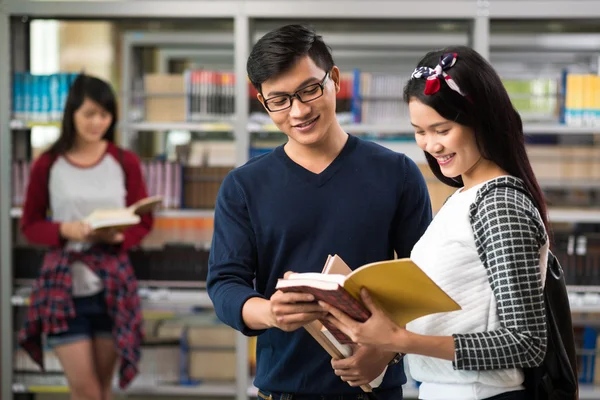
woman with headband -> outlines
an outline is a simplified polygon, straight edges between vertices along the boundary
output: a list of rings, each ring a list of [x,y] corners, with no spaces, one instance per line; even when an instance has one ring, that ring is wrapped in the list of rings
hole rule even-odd
[[[364,289],[362,295],[373,315],[365,323],[358,323],[325,303],[321,305],[330,312],[329,319],[359,344],[378,346],[407,355],[410,374],[420,384],[419,399],[472,400],[480,399],[513,400],[526,399],[523,369],[541,365],[547,345],[543,291],[548,253],[548,223],[543,195],[534,175],[525,150],[522,122],[496,72],[477,52],[467,47],[452,47],[429,53],[419,62],[404,90],[404,99],[408,104],[417,144],[425,153],[429,166],[439,180],[458,189],[446,202],[411,252],[411,258],[445,291],[460,304],[462,310],[418,318],[405,327],[398,327],[375,305]]]

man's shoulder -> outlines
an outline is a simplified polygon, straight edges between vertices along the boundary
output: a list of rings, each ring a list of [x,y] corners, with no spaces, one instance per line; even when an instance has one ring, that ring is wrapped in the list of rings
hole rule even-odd
[[[223,183],[225,185],[240,185],[244,187],[248,185],[252,186],[255,181],[269,172],[276,168],[276,158],[273,150],[271,152],[253,157],[244,164],[233,169],[227,174]]]
[[[250,158],[247,162],[240,166],[233,169],[231,173],[238,177],[242,178],[248,176],[252,176],[256,174],[264,171],[269,170],[273,167],[276,160],[275,153],[274,155],[275,150]]]
[[[365,156],[365,159],[376,159],[380,162],[396,165],[405,163],[408,157],[403,153],[395,151],[383,145],[370,140],[359,138],[359,143],[356,149],[360,152],[361,156]]]

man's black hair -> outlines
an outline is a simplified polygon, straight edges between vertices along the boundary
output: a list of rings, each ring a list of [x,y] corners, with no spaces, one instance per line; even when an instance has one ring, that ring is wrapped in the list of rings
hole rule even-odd
[[[318,67],[327,72],[335,65],[330,49],[324,42],[321,36],[316,33],[312,28],[303,25],[291,24],[279,28],[269,32],[259,39],[253,48],[247,62],[247,72],[252,85],[262,94],[262,85],[265,81],[290,69],[301,58],[308,55]]]

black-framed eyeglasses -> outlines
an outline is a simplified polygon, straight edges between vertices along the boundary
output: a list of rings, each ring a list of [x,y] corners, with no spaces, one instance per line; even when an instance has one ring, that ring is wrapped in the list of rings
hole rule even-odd
[[[293,98],[297,98],[300,102],[305,103],[315,100],[323,96],[325,84],[326,84],[329,77],[329,73],[328,71],[321,82],[309,85],[302,88],[291,94],[278,95],[264,100],[265,107],[271,112],[274,112],[286,110],[292,106]]]

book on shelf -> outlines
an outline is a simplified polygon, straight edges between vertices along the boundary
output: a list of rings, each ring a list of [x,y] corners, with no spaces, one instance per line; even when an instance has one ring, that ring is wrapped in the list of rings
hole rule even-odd
[[[72,84],[79,74],[64,72],[52,74],[33,74],[29,72],[15,71],[12,76],[12,104],[13,118],[20,121],[29,122],[52,122],[61,120],[65,102],[70,88]]]
[[[94,211],[84,219],[90,226],[93,230],[111,228],[121,229],[138,224],[141,220],[140,216],[154,210],[158,205],[162,204],[163,196],[151,196],[140,200],[125,208],[111,209],[98,209]]]
[[[370,313],[361,300],[360,292],[363,287],[367,289],[376,304],[400,327],[415,319],[430,314],[460,310],[460,306],[448,295],[412,261],[408,258],[388,260],[366,264],[347,274],[343,273],[345,264],[339,256],[335,255],[329,258],[322,273],[299,273],[291,274],[285,279],[279,279],[276,288],[284,292],[301,292],[313,294],[316,300],[324,301],[339,309],[357,321],[364,322],[370,317]],[[324,319],[323,324],[341,344],[352,344],[350,338]]]

